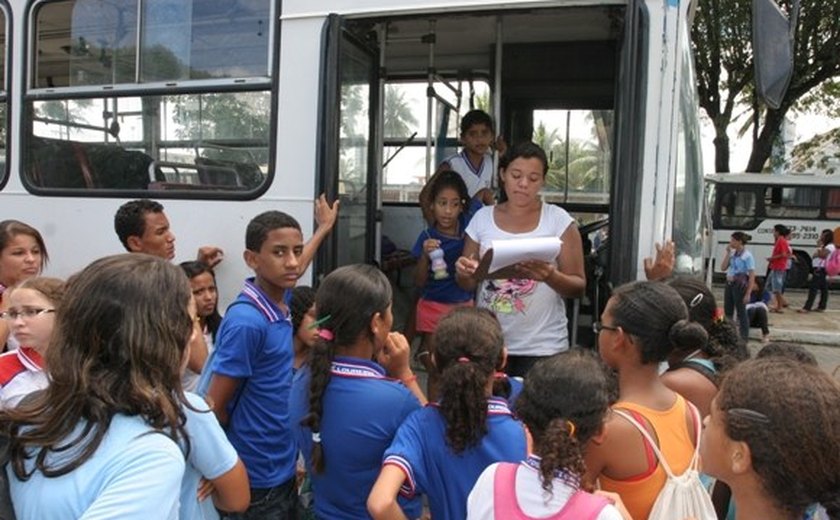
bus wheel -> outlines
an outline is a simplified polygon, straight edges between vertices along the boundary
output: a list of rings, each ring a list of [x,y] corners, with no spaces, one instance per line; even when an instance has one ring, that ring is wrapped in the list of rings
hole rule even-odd
[[[785,286],[793,288],[803,288],[807,286],[811,263],[811,258],[804,252],[795,250],[792,264],[790,269],[787,274]]]

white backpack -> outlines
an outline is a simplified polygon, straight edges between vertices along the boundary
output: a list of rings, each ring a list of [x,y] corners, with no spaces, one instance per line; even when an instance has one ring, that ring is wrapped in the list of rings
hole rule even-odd
[[[647,520],[669,520],[691,518],[698,520],[713,520],[717,519],[710,496],[700,480],[698,471],[700,434],[702,425],[699,412],[696,407],[686,401],[695,419],[697,437],[695,451],[688,467],[682,475],[674,475],[656,444],[646,429],[631,416],[620,410],[612,410],[624,418],[640,431],[647,443],[651,446],[667,476],[665,484],[659,493]]]

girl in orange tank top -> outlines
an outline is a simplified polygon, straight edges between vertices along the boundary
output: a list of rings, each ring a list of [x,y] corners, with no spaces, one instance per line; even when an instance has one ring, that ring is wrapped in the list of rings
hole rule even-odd
[[[601,317],[594,327],[598,335],[599,352],[606,363],[618,372],[619,400],[613,407],[630,413],[652,435],[673,471],[679,475],[688,467],[695,448],[693,440],[698,428],[683,398],[665,386],[659,379],[659,364],[665,360],[673,349],[706,342],[706,333],[702,326],[688,321],[687,307],[677,291],[663,283],[646,281],[628,284],[618,288],[609,301]],[[598,479],[602,489],[619,493],[633,519],[645,520],[665,482],[665,475],[650,446],[634,426],[615,413],[606,423],[604,434],[588,445],[586,452],[587,476]]]

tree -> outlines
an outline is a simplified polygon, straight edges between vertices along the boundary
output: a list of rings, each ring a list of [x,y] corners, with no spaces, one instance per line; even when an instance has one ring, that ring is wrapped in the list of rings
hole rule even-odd
[[[778,110],[768,109],[753,101],[754,64],[751,37],[751,0],[700,0],[692,33],[700,103],[715,127],[715,170],[721,172],[729,171],[729,140],[725,131],[733,119],[733,110],[738,102],[753,104],[751,111],[757,126],[746,171],[761,171],[771,152],[773,141],[788,111],[801,101],[813,107],[821,104],[808,94],[829,103],[827,99],[837,95],[837,88],[824,87],[821,96],[814,90],[824,83],[840,76],[840,0],[801,0],[801,8],[796,29],[793,76],[788,90]],[[782,8],[790,12],[792,0],[781,0]]]

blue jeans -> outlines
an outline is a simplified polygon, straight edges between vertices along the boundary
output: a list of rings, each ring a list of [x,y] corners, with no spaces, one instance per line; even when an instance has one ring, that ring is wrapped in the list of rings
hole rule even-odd
[[[244,513],[225,513],[222,518],[229,520],[297,520],[298,498],[295,477],[288,481],[273,488],[251,488],[251,501],[248,510]]]
[[[733,315],[737,313],[740,334],[743,339],[747,340],[749,336],[749,317],[745,307],[744,299],[747,287],[738,282],[727,281],[724,294],[724,312],[726,317],[733,319]]]

